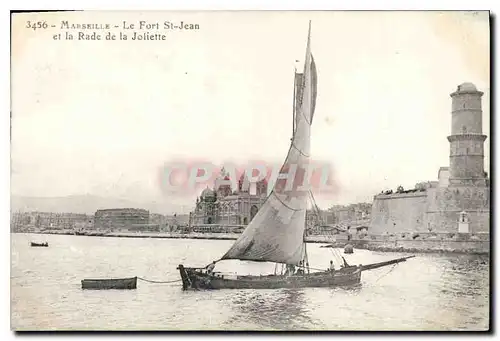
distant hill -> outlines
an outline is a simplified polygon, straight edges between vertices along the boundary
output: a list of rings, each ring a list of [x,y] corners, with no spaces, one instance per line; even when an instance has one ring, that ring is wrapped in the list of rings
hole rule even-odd
[[[177,213],[181,214],[183,205],[173,204],[165,200],[161,201],[142,202],[119,198],[95,196],[96,195],[76,195],[60,197],[35,197],[17,196],[15,195],[11,197],[11,209],[13,212],[20,211],[38,211],[60,213],[66,212],[77,213],[94,214],[96,210],[100,209],[119,208],[139,208],[148,210],[152,213],[169,214]],[[187,214],[191,208],[189,204],[184,207],[184,213]]]

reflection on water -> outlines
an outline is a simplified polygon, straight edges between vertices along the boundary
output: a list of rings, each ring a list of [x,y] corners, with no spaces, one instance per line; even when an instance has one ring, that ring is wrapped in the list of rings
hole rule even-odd
[[[95,277],[105,278],[139,276],[154,280],[175,280],[179,278],[177,265],[202,266],[219,257],[231,246],[231,241],[105,238],[70,236],[43,236],[49,242],[50,248],[30,248],[29,241],[37,237],[15,233],[12,237],[11,306],[11,324],[15,329],[46,330],[172,330],[176,329],[189,330],[384,330],[486,330],[489,324],[489,258],[484,256],[421,254],[410,260],[392,267],[363,272],[360,285],[347,288],[316,288],[261,290],[223,290],[182,292],[180,283],[158,284],[139,282],[137,290],[82,291],[80,285],[80,279]],[[271,264],[228,261],[217,266],[218,270],[245,273],[263,274],[274,270]],[[354,254],[345,256],[350,264],[368,264],[399,257],[403,254],[356,250]],[[331,255],[330,251],[313,244],[308,249],[311,266],[327,268]]]
[[[265,329],[292,330],[319,329],[327,329],[327,325],[319,325],[317,321],[313,320],[310,313],[314,308],[308,300],[307,292],[309,288],[303,288],[299,289],[258,290],[254,291],[247,290],[238,292],[234,297],[233,302],[234,306],[238,307],[239,313],[236,319],[243,319],[248,321],[252,324],[260,326]],[[355,294],[361,290],[361,283],[350,287],[332,289],[330,288],[315,288],[330,296],[336,290],[344,292],[348,294]],[[330,308],[335,309],[335,305]]]
[[[240,318],[248,319],[250,323],[261,326],[265,329],[301,329],[314,326],[313,322],[307,314],[307,305],[303,291],[299,289],[280,289],[277,290],[242,291],[234,296],[233,303],[240,311]]]

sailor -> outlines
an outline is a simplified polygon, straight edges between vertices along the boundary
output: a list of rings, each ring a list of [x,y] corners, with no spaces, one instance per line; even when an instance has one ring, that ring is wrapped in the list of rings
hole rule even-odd
[[[306,265],[307,269],[307,273],[309,274],[310,272],[309,268],[309,264],[307,261]]]
[[[213,262],[209,264],[206,268],[207,270],[207,274],[211,275],[212,274],[215,267],[216,262],[214,260]]]
[[[293,275],[295,272],[295,266],[292,264],[288,264],[287,267],[285,274],[286,275]]]
[[[333,259],[332,261],[331,259],[330,264],[329,270],[333,272],[334,270],[335,272],[335,266],[334,268]]]
[[[296,272],[295,274],[298,275],[303,275],[304,273],[303,265],[303,261],[300,261],[299,263],[299,267]]]

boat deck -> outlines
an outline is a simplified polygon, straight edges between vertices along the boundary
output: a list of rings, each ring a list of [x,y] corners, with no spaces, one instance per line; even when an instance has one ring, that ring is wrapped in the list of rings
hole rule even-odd
[[[183,289],[264,289],[287,288],[322,287],[332,287],[350,285],[356,284],[360,282],[362,268],[356,267],[345,268],[341,270],[333,271],[316,272],[308,274],[292,275],[275,275],[255,276],[251,275],[241,276],[237,276],[236,279],[230,279],[221,274],[209,274],[201,272],[199,269],[185,268],[180,264],[179,269],[183,283]]]

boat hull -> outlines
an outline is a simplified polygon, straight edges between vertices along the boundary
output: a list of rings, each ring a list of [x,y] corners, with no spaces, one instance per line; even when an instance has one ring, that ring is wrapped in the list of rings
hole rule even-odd
[[[39,243],[31,242],[31,247],[48,247],[48,243]]]
[[[309,274],[288,276],[284,275],[250,276],[238,276],[233,279],[227,278],[220,274],[208,274],[199,269],[193,268],[186,268],[180,264],[178,268],[180,272],[184,290],[195,289],[268,289],[291,288],[351,286],[360,283],[362,269],[355,266],[332,272],[333,271],[318,272]]]
[[[82,289],[104,290],[109,289],[137,289],[137,276],[132,278],[116,279],[85,279],[81,281]]]

